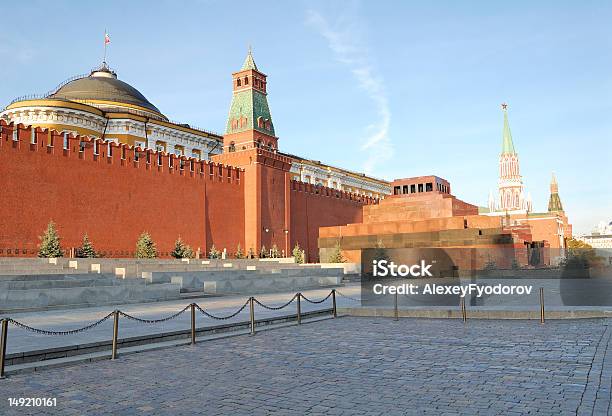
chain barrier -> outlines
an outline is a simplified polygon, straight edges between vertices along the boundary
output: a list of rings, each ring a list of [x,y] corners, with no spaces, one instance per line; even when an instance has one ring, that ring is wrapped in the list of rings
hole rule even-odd
[[[341,296],[350,300],[358,302],[361,302],[361,299],[354,298],[350,296],[344,294],[338,290],[336,290],[336,293]]]
[[[123,316],[128,319],[139,322],[147,324],[152,324],[165,322],[176,318],[182,314],[191,307],[188,305],[180,311],[174,314],[164,318],[158,319],[144,319],[133,316],[119,310],[119,314]]]
[[[198,309],[201,313],[210,318],[217,320],[227,320],[232,318],[236,316],[240,313],[246,308],[249,303],[249,300],[247,300],[242,307],[232,314],[224,317],[216,316],[212,314],[209,313],[199,306],[199,305],[195,304],[196,309]]]
[[[62,336],[80,333],[91,329],[103,323],[113,316],[114,312],[111,312],[99,320],[83,327],[75,329],[63,331],[56,331],[36,328],[7,317],[8,322],[13,324],[17,327],[38,334],[56,336]],[[122,316],[130,320],[146,324],[155,324],[169,321],[178,317],[189,309],[192,305],[188,305],[176,313],[166,317],[158,319],[145,319],[137,317],[121,311],[116,311]],[[219,316],[209,313],[198,305],[194,304],[196,308],[204,315],[215,320],[228,320],[240,314],[249,304],[248,299],[237,311],[227,316]],[[254,298],[253,301],[258,305],[269,310],[280,310],[290,305],[299,296],[296,294],[287,302],[278,306],[272,306],[265,304]],[[332,296],[332,291],[326,297],[318,301],[311,300],[301,293],[302,298],[306,301],[313,304],[319,304],[324,302]],[[361,301],[345,295],[338,291],[335,292],[341,296],[356,301]]]
[[[112,312],[107,315],[101,319],[89,325],[76,329],[64,331],[54,331],[36,328],[27,325],[13,319],[9,318],[8,321],[18,327],[34,333],[45,335],[51,335],[62,336],[75,334],[86,331],[95,327],[101,324],[113,316],[114,312]]]
[[[302,298],[306,301],[313,304],[320,304],[326,301],[332,294],[332,292],[330,292],[326,297],[318,301],[315,301],[308,298],[303,294],[301,294]]]
[[[275,306],[277,307],[267,305],[259,301],[255,298],[254,297],[254,302],[260,306],[266,309],[271,310],[279,310],[284,308],[291,304],[296,298],[299,295],[295,294],[289,301],[284,304],[280,306]],[[301,297],[304,297],[303,293]]]

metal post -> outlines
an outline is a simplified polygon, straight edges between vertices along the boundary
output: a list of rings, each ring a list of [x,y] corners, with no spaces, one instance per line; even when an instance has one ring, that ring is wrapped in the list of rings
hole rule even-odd
[[[540,289],[540,323],[543,324],[545,323],[545,317],[544,298],[544,289],[542,286]]]
[[[117,358],[117,348],[118,336],[119,316],[119,312],[120,311],[116,310],[113,312],[114,316],[113,334],[112,345],[112,352],[111,359],[113,360]]]
[[[396,291],[394,298],[394,320],[397,321],[399,320],[398,301],[398,295]]]
[[[300,324],[301,324],[301,293],[298,293],[297,296],[297,323]]]
[[[255,335],[255,324],[254,305],[254,298],[252,297],[249,298],[250,308],[250,323],[251,335]]]
[[[467,315],[465,303],[465,298],[461,296],[460,301],[461,311],[462,319],[464,323],[467,321]]]
[[[0,350],[0,379],[5,377],[5,362],[6,350],[8,331],[8,323],[9,321],[7,317],[1,321],[2,323],[1,327]]]
[[[195,303],[190,304],[191,310],[191,345],[195,345],[196,341],[196,326]]]
[[[333,317],[336,318],[337,318],[337,313],[336,296],[336,290],[334,289],[332,289],[332,295],[333,313]]]

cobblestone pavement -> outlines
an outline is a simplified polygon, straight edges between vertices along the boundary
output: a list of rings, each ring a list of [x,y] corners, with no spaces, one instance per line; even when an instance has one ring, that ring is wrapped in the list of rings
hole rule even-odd
[[[544,326],[534,321],[510,321],[472,320],[465,324],[458,320],[429,320],[344,317],[209,342],[124,356],[115,361],[104,361],[13,376],[0,381],[0,415],[51,414],[76,415],[268,415],[398,415],[403,414],[464,415],[604,415],[609,413],[612,372],[609,320],[548,321]],[[8,397],[57,397],[57,408],[8,408]]]

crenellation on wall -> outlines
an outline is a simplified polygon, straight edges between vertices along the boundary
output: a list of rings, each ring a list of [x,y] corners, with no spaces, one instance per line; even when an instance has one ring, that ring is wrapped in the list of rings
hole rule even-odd
[[[30,151],[46,150],[48,154],[69,157],[76,155],[80,160],[100,162],[104,160],[109,164],[120,166],[130,166],[137,169],[142,169],[173,174],[178,172],[181,176],[198,177],[208,176],[210,180],[216,178],[221,182],[239,183],[241,174],[245,170],[238,167],[181,155],[141,147],[113,141],[106,141],[96,138],[76,135],[71,132],[59,132],[52,129],[28,126],[21,124],[6,123],[5,120],[0,120],[1,132],[0,148],[12,141],[12,147],[21,149],[26,148]],[[34,131],[35,143],[32,142],[32,131]],[[16,130],[18,135],[14,141]]]
[[[324,186],[311,184],[311,183],[295,180],[291,180],[291,191],[303,192],[323,197],[327,197],[348,200],[356,203],[368,205],[373,205],[378,203],[379,199],[354,193],[351,193]]]

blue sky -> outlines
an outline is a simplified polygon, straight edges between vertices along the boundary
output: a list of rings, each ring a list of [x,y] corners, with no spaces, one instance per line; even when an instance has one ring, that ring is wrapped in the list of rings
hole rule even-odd
[[[508,102],[511,127],[525,183],[539,212],[546,209],[551,171],[557,173],[561,198],[577,232],[589,231],[599,220],[612,220],[612,194],[609,183],[612,155],[612,3],[551,1],[480,2],[370,1],[256,2],[103,2],[50,1],[10,3],[3,8],[5,18],[0,28],[0,104],[24,94],[46,92],[68,77],[87,72],[101,61],[104,29],[112,36],[107,59],[121,79],[135,86],[168,117],[222,133],[231,97],[231,72],[239,69],[250,43],[259,69],[268,74],[269,100],[281,150],[388,179],[433,174],[449,179],[455,195],[469,202],[485,206],[489,191],[496,188],[498,155],[501,144],[502,116],[499,103]]]

